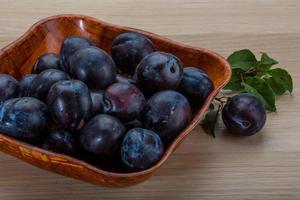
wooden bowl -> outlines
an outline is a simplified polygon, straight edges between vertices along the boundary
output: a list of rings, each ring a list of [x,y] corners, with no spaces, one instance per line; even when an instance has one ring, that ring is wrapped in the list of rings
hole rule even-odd
[[[185,66],[195,66],[202,69],[207,73],[214,84],[215,88],[206,100],[203,106],[196,111],[191,122],[168,147],[160,161],[151,168],[141,171],[133,173],[114,173],[103,170],[77,159],[64,155],[53,153],[19,141],[15,139],[0,133],[0,150],[4,152],[43,169],[91,183],[111,187],[123,187],[133,185],[144,181],[151,176],[162,165],[197,124],[201,121],[214,98],[222,87],[228,82],[231,76],[231,69],[226,59],[215,53],[206,49],[193,47],[172,41],[164,37],[155,34],[140,30],[117,25],[110,24],[94,18],[80,15],[58,15],[41,20],[32,26],[25,34],[15,41],[4,48],[0,50],[0,72],[9,74],[19,79],[24,75],[30,73],[33,64],[39,56],[47,52],[53,52],[58,53],[63,40],[68,37],[74,35],[79,35],[84,36],[92,40],[101,48],[110,53],[112,41],[117,35],[123,32],[137,32],[146,36],[152,40],[155,46],[156,50],[168,52],[174,54],[181,59]]]

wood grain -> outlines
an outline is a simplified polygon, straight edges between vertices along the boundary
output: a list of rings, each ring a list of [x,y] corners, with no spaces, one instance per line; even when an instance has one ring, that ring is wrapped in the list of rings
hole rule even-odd
[[[247,0],[243,1],[233,0],[217,0],[203,1],[190,0],[182,1],[178,0],[168,1],[151,0],[82,1],[61,1],[55,0],[42,2],[37,0],[19,1],[0,0],[0,48],[14,40],[26,31],[30,25],[38,20],[47,16],[62,13],[78,13],[93,16],[110,22],[134,27],[157,33],[190,45],[208,48],[228,57],[232,51],[242,48],[250,48],[256,52],[265,51],[280,61],[281,66],[287,68],[292,74],[295,86],[293,96],[288,95],[278,98],[277,102],[278,112],[268,115],[267,123],[264,129],[260,134],[247,138],[233,138],[223,133],[223,127],[220,122],[218,138],[214,139],[204,134],[201,128],[196,128],[156,175],[143,184],[129,188],[121,189],[113,189],[101,188],[40,170],[4,154],[0,154],[0,199],[7,200],[23,199],[28,200],[36,199],[43,200],[69,199],[78,200],[91,198],[104,199],[153,199],[157,198],[184,199],[231,199],[300,199],[300,113],[299,83],[300,41],[300,2],[296,0]]]

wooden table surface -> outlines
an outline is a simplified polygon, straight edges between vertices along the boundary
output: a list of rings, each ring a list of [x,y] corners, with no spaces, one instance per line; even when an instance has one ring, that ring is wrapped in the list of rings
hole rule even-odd
[[[181,42],[195,46],[204,47],[215,51],[226,57],[235,50],[243,48],[250,48],[259,55],[260,50],[267,52],[273,57],[280,61],[280,66],[289,70],[293,77],[295,87],[293,95],[285,95],[277,99],[278,112],[269,114],[265,127],[259,134],[246,138],[233,138],[223,133],[223,125],[219,123],[219,133],[216,139],[208,136],[198,126],[156,175],[144,183],[134,187],[119,189],[102,188],[44,171],[4,154],[0,152],[0,200],[47,200],[126,199],[130,200],[137,199],[186,199],[210,200],[261,199],[295,200],[300,199],[300,100],[299,96],[300,72],[300,0],[294,0],[154,0],[101,0],[93,1],[51,0],[47,1],[35,0],[0,0],[0,48],[15,40],[39,19],[52,15],[66,13],[86,14],[110,22],[138,28],[157,33]]]

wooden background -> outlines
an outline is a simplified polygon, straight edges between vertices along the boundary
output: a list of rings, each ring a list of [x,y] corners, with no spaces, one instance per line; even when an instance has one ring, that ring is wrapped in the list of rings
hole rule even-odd
[[[246,138],[233,138],[225,134],[221,122],[219,126],[219,133],[216,139],[208,136],[198,126],[194,131],[157,174],[148,181],[140,185],[129,188],[119,189],[101,188],[57,175],[35,168],[16,159],[0,153],[0,200],[45,200],[126,199],[130,200],[139,199],[181,199],[216,200],[254,199],[259,200],[276,199],[281,200],[288,199],[295,200],[300,199],[300,102],[299,94],[300,70],[300,0],[153,0],[99,0],[95,1],[51,0],[47,1],[39,0],[0,0],[0,48],[13,41],[26,31],[31,25],[40,19],[52,15],[65,13],[84,14],[99,18],[110,22],[147,30],[195,46],[205,47],[215,51],[226,57],[235,50],[243,48],[249,48],[257,53],[264,51],[281,62],[280,66],[288,69],[293,76],[295,88],[292,96],[287,94],[277,99],[278,112],[269,114],[265,128],[257,135]]]

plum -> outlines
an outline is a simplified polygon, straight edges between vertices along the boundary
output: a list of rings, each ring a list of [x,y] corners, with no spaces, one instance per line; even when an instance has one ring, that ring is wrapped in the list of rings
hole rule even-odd
[[[143,109],[145,103],[145,99],[143,95],[137,87],[131,84],[123,83],[114,83],[105,90],[104,97],[104,109],[105,113],[110,114],[116,117],[122,121],[128,122],[136,118],[140,113]]]
[[[64,154],[69,155],[74,155],[76,146],[76,141],[72,133],[66,130],[60,129],[54,129],[56,130],[52,130],[45,138],[42,144],[42,148],[48,150],[55,152]]]
[[[96,116],[94,115],[101,114],[103,112],[104,102],[104,91],[102,90],[92,90],[90,91],[92,102],[92,116]]]
[[[121,148],[121,156],[122,160],[127,167],[134,170],[139,170],[146,169],[152,166],[159,161],[162,156],[164,152],[164,148],[161,140],[159,136],[154,132],[150,130],[139,128],[135,128],[128,131],[125,136],[122,143]]]
[[[46,102],[47,98],[48,92],[53,84],[59,81],[66,80],[70,80],[70,77],[64,72],[60,70],[53,69],[50,69],[43,71],[35,77],[29,89],[29,96],[35,97],[45,102]]]
[[[102,50],[96,47],[89,47],[76,51],[69,59],[71,73],[75,79],[78,79],[86,83],[90,89],[104,89],[116,81],[116,72],[117,70],[113,61],[109,55]]]
[[[197,106],[202,105],[210,93],[211,93],[214,88],[214,86],[212,82],[209,78],[206,73],[205,73],[200,69],[193,67],[187,67],[183,69],[183,77],[181,82],[178,88],[178,91],[187,97],[191,103],[192,104]]]
[[[227,102],[222,111],[222,118],[225,125],[231,134],[239,136],[248,136],[252,135],[256,133],[262,129],[265,123],[266,119],[266,111],[264,106],[262,102],[258,98],[251,94],[247,93],[242,93],[235,96]]]
[[[123,33],[117,36],[114,40],[112,44],[112,57],[116,64],[118,68],[122,70],[122,72],[128,73],[129,74],[133,74],[135,71],[135,69],[139,62],[147,55],[155,51],[152,42],[146,37],[142,35],[137,33],[127,32],[128,33]]]
[[[34,79],[37,75],[38,74],[28,74],[24,76],[23,76],[21,80],[19,82],[19,97],[25,97],[29,96],[30,88],[32,83]]]
[[[63,42],[60,52],[60,63],[61,67],[65,72],[70,73],[69,64],[69,59],[74,53],[80,49],[81,49],[92,46],[96,46],[94,43],[86,38],[79,36],[73,36],[66,38]]]
[[[81,81],[77,80],[67,80],[65,81],[60,81],[56,83],[50,88],[47,100],[48,106],[54,120],[56,122],[64,128],[68,129],[73,130],[81,129],[85,123],[90,117],[92,110],[92,101],[88,87]]]
[[[13,98],[18,97],[19,88],[19,84],[17,80],[13,77],[7,74],[0,74],[0,104],[4,102],[6,100]]]
[[[85,150],[94,154],[104,156],[113,156],[117,151],[122,141],[123,137],[125,133],[125,128],[121,122],[116,118],[112,116],[104,114],[99,114],[92,118],[83,128],[79,137],[80,144]]]
[[[161,52],[155,52],[150,54],[143,58],[136,68],[137,80],[137,84],[141,87],[143,91],[151,93],[162,90],[172,90],[177,88],[181,81],[183,73],[182,64],[178,58],[173,55],[167,53]]]
[[[32,73],[34,74],[38,74],[43,71],[49,69],[54,69],[61,70],[60,63],[59,55],[52,53],[47,53],[38,58],[38,59],[33,66]]]
[[[142,118],[145,128],[152,130],[158,133],[162,140],[166,145],[170,142],[187,126],[191,119],[192,115],[191,108],[189,103],[187,99],[181,94],[175,91],[169,90],[165,91],[162,91],[154,94],[147,102],[144,109]]]
[[[39,100],[35,98],[31,97],[23,97],[19,98],[9,99],[0,105],[0,132],[4,133],[10,136],[22,139],[26,139],[33,140],[40,138],[50,125],[50,121],[48,109],[46,104]]]

